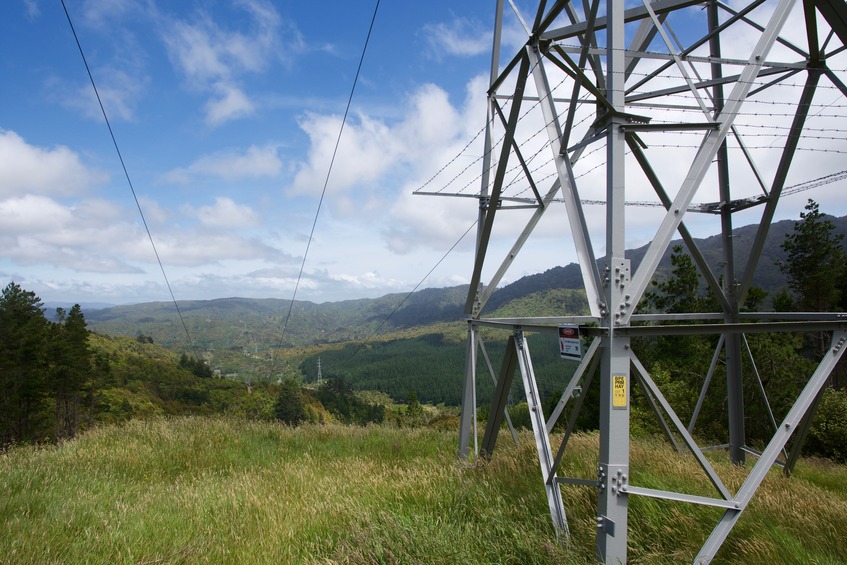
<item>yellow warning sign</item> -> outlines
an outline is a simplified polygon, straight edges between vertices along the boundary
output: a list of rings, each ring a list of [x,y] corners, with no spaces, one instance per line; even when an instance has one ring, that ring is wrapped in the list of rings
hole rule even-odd
[[[623,409],[627,408],[628,403],[627,400],[627,375],[613,375],[613,389],[612,408]]]

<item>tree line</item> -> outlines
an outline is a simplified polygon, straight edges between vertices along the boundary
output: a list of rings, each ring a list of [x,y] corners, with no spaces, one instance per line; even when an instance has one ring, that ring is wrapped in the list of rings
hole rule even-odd
[[[383,423],[385,417],[386,407],[381,404],[368,402],[359,398],[341,376],[329,375],[317,389],[304,389],[298,381],[289,377],[280,382],[279,392],[274,407],[274,417],[287,425],[296,426],[303,422],[318,423],[323,422],[321,414],[315,407],[327,412],[337,421],[347,424],[363,425]]]
[[[93,415],[94,392],[107,370],[105,360],[94,356],[88,344],[89,333],[83,313],[78,303],[69,310],[57,309],[55,321],[49,320],[44,314],[43,305],[34,292],[25,290],[13,281],[4,288],[0,297],[0,430],[0,445],[4,448],[14,443],[35,441],[43,439],[72,439],[78,432],[81,418],[91,419]]]
[[[0,292],[0,451],[14,444],[51,442],[73,438],[82,430],[101,424],[119,423],[130,418],[169,415],[231,413],[251,417],[270,417],[274,394],[265,383],[247,390],[242,383],[213,378],[212,370],[203,360],[184,354],[179,359],[141,334],[137,338],[108,337],[90,333],[81,306],[75,305],[68,310],[59,308],[49,318],[38,295],[12,282]]]

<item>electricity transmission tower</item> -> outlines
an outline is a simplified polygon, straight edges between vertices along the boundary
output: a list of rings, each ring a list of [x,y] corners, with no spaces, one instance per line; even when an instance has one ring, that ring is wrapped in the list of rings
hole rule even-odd
[[[843,352],[847,329],[843,314],[745,313],[740,307],[750,289],[777,206],[790,184],[816,177],[840,180],[838,157],[847,151],[845,97],[847,2],[808,0],[751,1],[742,6],[711,0],[624,0],[541,1],[533,12],[522,12],[517,2],[497,0],[484,146],[479,192],[468,193],[460,180],[437,193],[479,199],[479,222],[475,260],[465,311],[469,323],[458,457],[493,453],[515,373],[521,374],[550,510],[558,537],[569,536],[560,488],[592,487],[597,491],[596,557],[606,563],[623,563],[627,555],[629,496],[644,496],[722,508],[722,517],[694,560],[699,564],[711,561],[774,463],[792,469],[808,427],[810,411]],[[548,210],[565,208],[560,228],[573,241],[588,302],[587,316],[493,318],[484,316],[486,304]],[[829,332],[832,343],[782,422],[774,421],[773,437],[761,453],[752,451],[746,441],[742,371],[747,334],[758,332],[810,332]],[[648,488],[630,483],[630,390],[639,385],[670,438],[678,437],[714,486],[714,496],[697,496]],[[683,423],[633,349],[633,339],[643,335],[719,335],[717,349],[690,424]],[[637,308],[674,236],[682,237],[722,312],[667,315],[638,313]],[[600,388],[600,442],[596,477],[562,477],[558,472],[576,418],[571,416],[562,442],[555,446],[549,433],[579,385],[585,390],[596,372]],[[530,353],[528,332],[558,332],[561,325],[575,326],[592,340],[553,413],[544,415]],[[757,456],[742,487],[732,493],[709,462],[691,432],[721,356],[725,364],[729,458],[740,466],[750,454]],[[496,386],[481,446],[476,429],[477,372],[482,360]],[[710,219],[721,235],[722,258],[711,262],[698,248],[691,231]],[[750,255],[740,258],[731,234],[738,218],[758,225]],[[519,233],[494,269],[487,269],[504,216]],[[494,328],[507,336],[501,368],[495,372],[483,338]],[[504,53],[505,17],[526,37],[515,53]],[[661,206],[649,213],[627,214],[627,202],[651,199]],[[626,256],[626,245],[650,243],[637,262]],[[602,202],[603,216],[584,203]],[[572,414],[577,414],[586,395],[578,396]]]

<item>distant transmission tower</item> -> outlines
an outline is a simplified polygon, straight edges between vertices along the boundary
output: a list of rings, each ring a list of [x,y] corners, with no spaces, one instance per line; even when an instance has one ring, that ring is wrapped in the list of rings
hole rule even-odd
[[[317,383],[319,386],[322,382],[321,360],[320,356],[317,362]]]
[[[741,310],[784,189],[794,183],[843,170],[846,136],[847,3],[842,0],[784,0],[725,3],[714,0],[601,0],[541,2],[534,13],[523,13],[510,1],[514,27],[524,29],[527,41],[501,64],[504,0],[497,0],[482,174],[474,180],[456,166],[454,179],[437,193],[479,199],[479,224],[475,259],[465,311],[469,325],[458,454],[463,459],[475,454],[493,454],[514,375],[521,374],[551,514],[558,535],[565,539],[569,532],[559,485],[587,486],[598,490],[596,556],[607,564],[627,561],[628,497],[643,496],[722,508],[724,514],[694,560],[702,564],[712,560],[777,458],[790,473],[809,427],[810,411],[842,353],[847,333],[844,314],[750,313]],[[586,316],[492,318],[482,315],[488,301],[540,221],[556,201],[564,203],[563,232],[573,240],[590,309]],[[748,332],[829,332],[832,344],[781,422],[774,420],[773,437],[760,454],[746,444],[742,369]],[[714,496],[697,496],[642,487],[630,482],[630,391],[639,385],[669,437],[680,437],[714,487]],[[718,344],[691,422],[684,425],[633,349],[635,336],[718,335]],[[636,310],[672,240],[678,233],[720,305],[720,314],[643,315]],[[549,434],[578,385],[586,391],[595,373],[600,382],[600,443],[596,476],[563,478],[557,473],[585,393],[578,396],[563,440],[555,450]],[[729,434],[724,448],[733,462],[744,465],[747,453],[758,457],[741,488],[732,493],[704,455],[691,432],[720,359],[724,360]],[[575,329],[592,340],[552,415],[544,415],[526,332],[550,332],[563,336]],[[477,446],[476,409],[478,357],[480,352],[496,386],[481,446]],[[483,268],[495,249],[495,219],[512,210],[510,228],[523,218],[524,226],[484,285]],[[689,228],[711,218],[722,237],[722,258],[711,262],[698,248]],[[733,221],[740,215],[758,226],[749,257],[739,257],[732,238]],[[482,328],[502,329],[507,344],[499,373],[492,369]],[[650,195],[662,206],[627,217],[624,203]],[[604,202],[605,216],[585,213],[583,201]],[[634,262],[624,252],[650,241],[642,260]],[[700,214],[687,225],[695,196],[709,203],[694,207]],[[547,250],[556,266],[556,249]]]

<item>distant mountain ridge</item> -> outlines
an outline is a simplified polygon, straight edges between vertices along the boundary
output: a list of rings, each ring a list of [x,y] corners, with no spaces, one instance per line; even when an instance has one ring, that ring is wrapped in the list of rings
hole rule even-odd
[[[48,301],[43,303],[43,307],[46,311],[49,314],[53,312],[58,308],[68,310],[74,306],[77,302],[61,301]],[[83,311],[87,312],[100,309],[116,307],[116,304],[99,302],[81,302],[79,304]]]
[[[487,309],[494,310],[513,300],[534,293],[558,288],[583,289],[581,272],[578,264],[572,263],[566,266],[554,267],[542,273],[526,276],[497,290],[488,302]],[[782,220],[771,225],[752,283],[772,294],[786,286],[786,278],[777,266],[777,262],[786,258],[781,246],[787,234],[793,231],[795,220]],[[757,224],[735,228],[732,233],[736,264],[737,276],[742,276],[758,228]],[[704,238],[694,239],[716,277],[723,275],[723,257],[721,235],[715,235]],[[670,272],[670,256],[675,245],[684,245],[681,239],[672,240],[660,263],[656,273],[659,278]],[[626,252],[626,256],[630,259],[633,272],[637,269],[647,252],[649,244]],[[825,216],[835,227],[834,232],[845,236],[847,241],[847,216],[839,217]]]
[[[238,348],[300,346],[370,338],[378,329],[382,333],[438,323],[461,321],[468,287],[460,286],[424,289],[411,294],[390,294],[374,299],[360,299],[318,304],[307,301],[295,301],[282,344],[281,333],[291,302],[284,299],[251,299],[234,297],[210,300],[179,301],[179,307],[189,331],[200,346],[207,348]],[[186,341],[185,330],[179,323],[171,302],[155,302],[84,311],[90,327],[96,331],[116,335],[148,335],[164,345],[174,346]],[[489,313],[535,294],[561,289],[583,289],[579,265],[572,263],[524,277],[495,291],[485,309]],[[772,294],[785,286],[785,278],[775,263],[785,256],[780,246],[787,234],[793,230],[794,220],[785,220],[772,224],[753,282]],[[749,225],[732,230],[739,272],[746,262],[758,225]],[[698,245],[716,276],[722,275],[721,235],[696,240]],[[647,245],[627,252],[634,272],[647,250]],[[826,216],[836,227],[836,233],[847,234],[847,217]],[[657,271],[657,279],[670,271],[670,248],[665,254]]]

